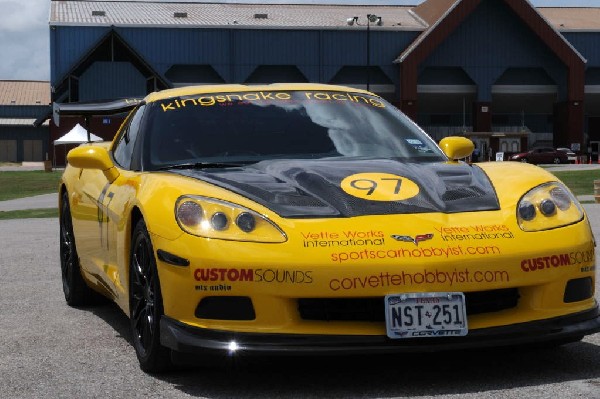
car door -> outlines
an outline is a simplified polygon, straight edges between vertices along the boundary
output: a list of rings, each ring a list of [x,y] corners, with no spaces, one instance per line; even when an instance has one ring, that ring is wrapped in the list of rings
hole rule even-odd
[[[548,164],[553,163],[555,156],[554,150],[551,148],[543,148],[541,151],[541,158],[539,163],[546,164]]]
[[[537,164],[540,163],[542,158],[541,153],[541,149],[537,148],[539,149],[534,149],[529,152],[528,158],[528,162],[533,164]]]
[[[107,258],[105,226],[106,222],[106,216],[103,203],[108,200],[106,195],[109,191],[111,185],[102,171],[90,169],[82,169],[79,175],[78,183],[71,194],[73,225],[75,233],[77,250],[79,255],[82,271],[105,288],[110,288],[104,285],[105,277],[104,265]]]
[[[103,171],[94,169],[82,169],[77,184],[72,193],[73,213],[73,222],[82,271],[91,279],[101,285],[107,294],[113,297],[118,297],[119,292],[123,290],[125,261],[123,257],[119,257],[119,248],[123,248],[122,239],[118,232],[123,230],[124,221],[127,216],[124,211],[127,206],[133,202],[133,198],[136,194],[135,172],[126,170],[130,167],[137,129],[132,137],[130,133],[134,122],[139,122],[140,113],[134,111],[125,123],[115,145],[115,150],[111,154],[119,175],[116,180],[110,182]],[[109,142],[100,145],[109,146]]]
[[[108,284],[118,297],[122,297],[122,293],[127,292],[127,272],[129,257],[127,234],[131,208],[134,203],[139,189],[140,173],[135,169],[133,160],[139,131],[144,112],[145,106],[143,103],[131,113],[116,141],[112,155],[119,172],[119,177],[108,187],[102,203],[102,212],[105,225],[101,232],[106,235],[101,240],[106,245],[105,250],[104,269]]]

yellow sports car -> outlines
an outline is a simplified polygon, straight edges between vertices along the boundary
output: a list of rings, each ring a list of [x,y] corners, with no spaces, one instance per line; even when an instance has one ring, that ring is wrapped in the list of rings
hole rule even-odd
[[[503,162],[472,164],[461,161],[470,155],[474,145],[467,138],[447,137],[437,144],[399,110],[373,93],[344,87],[312,84],[276,84],[260,86],[227,85],[180,88],[150,94],[132,110],[112,143],[85,144],[70,151],[60,186],[60,247],[63,287],[67,304],[75,306],[90,304],[97,292],[113,300],[130,318],[133,343],[142,369],[151,372],[167,369],[177,355],[260,353],[381,353],[538,343],[558,344],[577,340],[600,329],[600,313],[595,297],[595,243],[585,212],[569,190],[551,174],[533,165]]]

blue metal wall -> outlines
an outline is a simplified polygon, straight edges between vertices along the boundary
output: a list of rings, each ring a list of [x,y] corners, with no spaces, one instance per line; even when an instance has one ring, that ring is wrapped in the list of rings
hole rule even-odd
[[[328,83],[342,66],[364,66],[367,62],[367,35],[364,28],[337,30],[218,29],[135,27],[118,27],[115,31],[161,76],[174,64],[188,64],[211,65],[226,82],[244,82],[258,65],[295,65],[310,81]],[[478,87],[478,101],[491,101],[491,87],[507,68],[543,68],[559,88],[559,101],[566,98],[566,71],[564,65],[509,7],[501,0],[484,1],[422,64],[420,68],[435,67],[462,67]],[[77,26],[52,26],[51,31],[51,81],[54,86],[110,31],[111,27]],[[414,40],[420,32],[370,30],[370,64],[379,66],[394,84],[398,85],[398,66],[392,63]],[[104,97],[115,92],[104,87],[107,81],[115,82],[119,90],[130,90],[129,95],[137,94],[142,89],[140,76],[119,67],[97,66],[95,70],[85,72],[79,89],[83,99]],[[600,67],[600,32],[572,32],[563,34],[588,61],[587,68]]]
[[[0,118],[38,118],[48,110],[48,104],[38,106],[36,105],[12,105],[0,106]]]
[[[79,80],[79,101],[89,101],[101,99],[106,99],[123,98],[133,96],[138,97],[142,97],[146,95],[146,79],[133,65],[127,62],[104,62],[100,61],[92,64],[82,75]]]
[[[568,32],[562,34],[571,44],[587,61],[587,67],[600,67],[600,32]]]
[[[322,30],[263,30],[164,28],[116,28],[117,33],[156,71],[163,75],[174,64],[210,64],[228,82],[244,82],[258,65],[296,65],[311,82],[328,82],[343,65],[367,65],[367,33],[363,30],[326,31]],[[51,74],[52,84],[56,84],[109,32],[109,28],[82,27],[54,27],[52,35]],[[416,38],[418,32],[406,32],[370,31],[370,64],[379,66],[394,83],[398,83],[398,68],[392,61]],[[98,79],[95,84],[99,87],[92,88],[94,78],[85,82],[85,89],[94,92],[102,91],[104,83]]]
[[[428,67],[457,66],[464,69],[478,86],[478,101],[491,101],[491,87],[507,68],[512,67],[530,68],[535,67],[543,68],[559,87],[559,93],[562,100],[566,95],[566,69],[562,63],[554,54],[502,0],[485,1],[439,46],[432,53],[421,65],[422,69]],[[596,42],[600,44],[600,33],[595,34]],[[488,29],[491,25],[495,29]]]
[[[100,39],[110,31],[110,27],[77,27],[65,26],[57,27],[53,26],[50,30],[51,64],[51,85],[55,85],[64,78],[66,73],[91,50],[94,45],[98,43]]]

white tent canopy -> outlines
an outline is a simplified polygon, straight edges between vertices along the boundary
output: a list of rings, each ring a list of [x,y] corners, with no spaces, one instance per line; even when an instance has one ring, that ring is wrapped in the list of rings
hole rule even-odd
[[[54,155],[53,162],[56,167],[56,146],[59,145],[75,144],[88,143],[88,133],[86,129],[79,124],[77,124],[66,134],[58,139],[54,141]],[[95,142],[99,142],[103,141],[103,139],[89,132],[89,141]]]
[[[88,131],[79,124],[76,124],[68,133],[58,139],[54,141],[54,145],[65,144],[75,144],[84,143],[88,142]],[[89,133],[90,138],[89,141],[96,142],[103,141],[103,139],[91,133]]]

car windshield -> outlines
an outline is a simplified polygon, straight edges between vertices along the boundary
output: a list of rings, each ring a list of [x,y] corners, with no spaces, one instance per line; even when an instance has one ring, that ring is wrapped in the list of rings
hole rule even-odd
[[[441,161],[446,159],[434,142],[409,119],[390,104],[380,98],[359,93],[316,91],[244,92],[216,93],[171,98],[150,103],[145,126],[143,163],[146,170],[154,170],[180,164],[205,165],[212,163],[228,163],[243,164],[275,159],[310,159],[342,157],[391,158],[411,162],[424,162]]]

